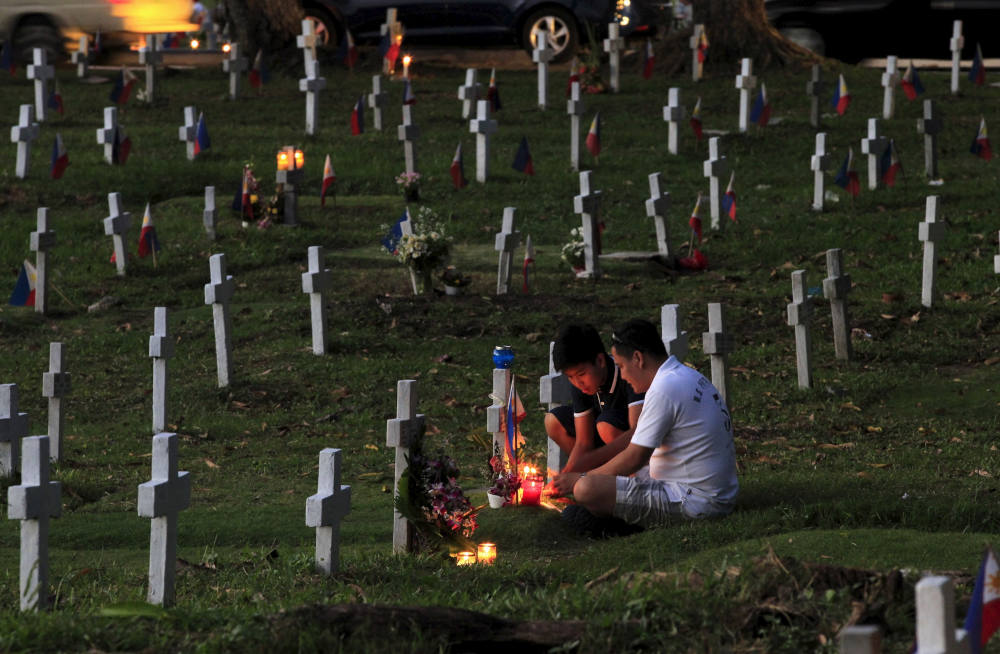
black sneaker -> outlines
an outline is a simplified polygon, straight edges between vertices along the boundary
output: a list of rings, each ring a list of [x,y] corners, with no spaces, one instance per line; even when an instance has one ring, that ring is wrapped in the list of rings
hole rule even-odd
[[[617,536],[625,536],[638,533],[644,530],[642,526],[631,524],[620,519],[611,517],[605,518],[596,516],[580,505],[569,505],[561,513],[563,520],[578,534],[594,538],[605,538]]]

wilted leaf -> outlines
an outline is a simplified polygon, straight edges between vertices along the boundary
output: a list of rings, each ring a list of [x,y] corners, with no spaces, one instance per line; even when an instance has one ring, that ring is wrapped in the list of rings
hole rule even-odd
[[[979,476],[983,477],[992,478],[993,476],[989,471],[982,469],[977,469],[970,472],[969,476]]]
[[[376,445],[371,443],[366,443],[364,447],[369,450],[378,451],[379,449],[380,448]]]
[[[209,468],[215,469],[219,469],[219,465],[215,463],[211,460],[205,457],[204,462]]]
[[[857,406],[853,402],[849,401],[842,404],[840,408],[848,409],[859,412],[863,410]]]
[[[883,430],[883,428],[879,426],[866,426],[866,431],[870,433],[881,433]]]
[[[891,467],[891,463],[873,463],[869,464],[871,467],[881,469]]]
[[[822,449],[847,449],[852,448],[856,445],[852,442],[847,442],[843,443],[825,443],[817,445]]]

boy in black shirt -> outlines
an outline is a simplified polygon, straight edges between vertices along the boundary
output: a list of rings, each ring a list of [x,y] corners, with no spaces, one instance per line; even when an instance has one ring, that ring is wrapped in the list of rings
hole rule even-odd
[[[562,472],[585,472],[601,465],[612,458],[627,446],[642,408],[643,394],[635,392],[621,376],[617,365],[605,349],[597,330],[589,325],[568,325],[562,329],[555,342],[552,355],[555,369],[565,375],[572,384],[573,405],[557,407],[545,415],[546,434],[570,456]]]

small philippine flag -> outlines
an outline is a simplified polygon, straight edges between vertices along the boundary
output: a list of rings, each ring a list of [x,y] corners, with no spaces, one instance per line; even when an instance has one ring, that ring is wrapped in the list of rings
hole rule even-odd
[[[123,165],[127,162],[130,154],[132,145],[131,140],[128,136],[123,136],[120,128],[116,126],[113,133],[112,163]]]
[[[345,37],[338,49],[336,57],[342,60],[349,69],[353,69],[358,59],[358,53],[353,36],[349,30],[345,30]]]
[[[535,262],[535,250],[529,234],[526,239],[525,248],[525,252],[522,270],[523,276],[522,293],[529,293],[529,266]]]
[[[60,133],[57,133],[55,139],[53,147],[50,173],[51,179],[60,179],[69,163],[68,154],[62,139]]]
[[[695,105],[691,112],[689,123],[698,141],[702,140],[703,134],[703,127],[701,117],[701,97],[699,96]]]
[[[698,47],[698,59],[699,63],[703,63],[706,61],[709,44],[705,30],[702,29],[700,36]]]
[[[985,68],[980,45],[977,42],[975,55],[969,72],[968,79],[973,82],[977,86],[983,86],[985,83]]]
[[[120,72],[110,93],[110,100],[119,105],[123,105],[128,102],[132,89],[137,79],[135,75],[124,66],[122,66]]]
[[[53,87],[49,95],[47,102],[47,107],[59,113],[61,117],[64,113],[64,102],[57,82]]]
[[[981,122],[976,135],[971,145],[970,152],[987,161],[992,158],[992,153],[986,125],[984,117],[981,117]]]
[[[910,101],[914,100],[919,95],[924,94],[924,88],[919,77],[917,69],[911,60],[909,66],[901,80],[901,84],[905,94]]]
[[[646,80],[652,77],[655,67],[655,53],[651,39],[647,39],[644,53],[643,76]]]
[[[364,133],[364,96],[362,95],[354,107],[351,116],[351,131],[353,135],[358,135]]]
[[[450,166],[450,172],[451,178],[456,189],[461,189],[468,185],[468,181],[464,174],[464,166],[461,141],[457,147]]]
[[[992,548],[988,548],[976,578],[967,616],[963,625],[968,635],[969,645],[972,654],[980,654],[991,637],[1000,627],[1000,565]]]
[[[336,176],[329,153],[327,154],[325,159],[321,190],[321,206],[325,206],[325,199],[329,189],[336,181]]]
[[[151,216],[149,203],[147,203],[143,219],[138,246],[138,257],[143,258],[161,250],[161,247],[157,237],[156,230]]]
[[[860,184],[858,176],[854,166],[853,149],[849,148],[848,153],[834,180],[835,183],[845,189],[853,196],[857,196],[860,189]]]
[[[901,162],[898,155],[894,140],[890,139],[889,143],[881,158],[881,177],[884,184],[889,187],[894,187],[897,175],[902,169]]]
[[[251,68],[248,73],[249,81],[251,87],[260,90],[264,84],[268,82],[269,78],[269,72],[266,66],[263,55],[263,50],[258,50]]]
[[[495,67],[491,72],[490,80],[487,92],[487,98],[491,111],[494,112],[499,111],[502,107],[496,79]]]
[[[2,45],[2,51],[0,51],[0,67],[7,69],[9,74],[13,76],[16,72],[16,60],[13,55],[13,44],[9,39]]]
[[[579,71],[579,63],[577,58],[574,58],[571,63],[570,70],[570,74],[567,81],[566,92],[566,96],[567,98],[571,97],[572,85],[574,82],[579,83],[581,82]]]
[[[737,222],[736,194],[733,187],[734,185],[735,172],[733,170],[727,188],[724,195],[721,200],[722,206],[723,209],[733,222]]]
[[[593,119],[586,137],[585,142],[586,147],[593,157],[597,158],[600,154],[601,150],[601,125],[600,114],[598,111]]]
[[[9,302],[10,305],[17,306],[35,306],[36,284],[37,274],[35,268],[28,260],[24,260],[13,292]]]
[[[194,145],[194,151],[196,155],[211,147],[211,143],[206,124],[203,112],[199,114],[196,132],[196,137]]]
[[[403,223],[410,220],[408,208],[407,207],[397,221],[390,227],[388,232],[383,238],[381,242],[388,252],[394,255],[398,253],[398,245],[403,235],[403,231],[402,227]]]
[[[838,84],[835,89],[834,95],[831,100],[831,104],[835,109],[839,115],[844,115],[851,101],[851,97],[843,74],[840,74]]]
[[[702,240],[702,222],[699,215],[701,198],[701,194],[699,194],[689,220],[689,226],[697,237],[699,244]]]
[[[765,84],[762,83],[751,110],[749,118],[751,122],[763,127],[768,124],[771,112],[771,108],[767,99]]]
[[[528,175],[534,175],[534,170],[531,156],[526,137],[522,137],[521,141],[512,166],[517,171],[522,172]]]

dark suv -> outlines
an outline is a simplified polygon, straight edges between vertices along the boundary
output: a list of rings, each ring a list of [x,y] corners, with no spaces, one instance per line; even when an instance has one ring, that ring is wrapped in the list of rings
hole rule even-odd
[[[622,37],[649,31],[653,12],[643,0],[302,0],[306,16],[314,20],[327,45],[332,47],[343,38],[345,27],[358,42],[376,42],[380,37],[380,26],[385,20],[387,8],[397,7],[399,21],[404,25],[407,42],[445,45],[516,44],[529,51],[533,48],[539,31],[548,31],[558,62],[573,57],[582,39],[586,38],[587,26],[592,26],[598,39],[606,35],[608,22],[619,22]]]

